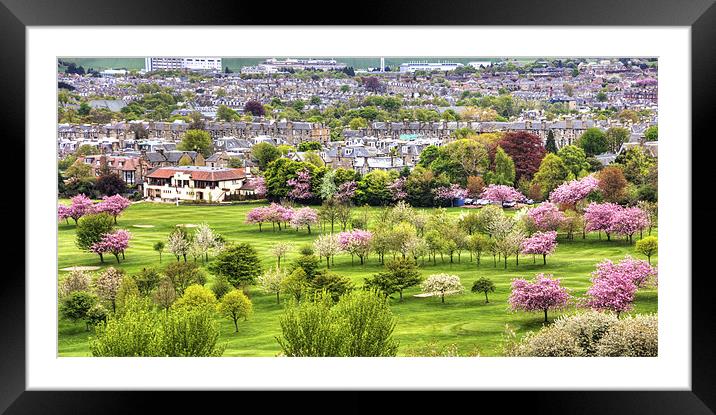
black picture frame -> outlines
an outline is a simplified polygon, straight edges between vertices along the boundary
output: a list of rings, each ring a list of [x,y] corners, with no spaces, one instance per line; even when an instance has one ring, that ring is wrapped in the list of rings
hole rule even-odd
[[[84,25],[188,25],[319,24],[332,23],[384,25],[538,25],[605,26],[626,25],[691,27],[692,103],[692,137],[711,138],[709,131],[713,115],[716,78],[712,74],[716,59],[716,8],[711,0],[701,0],[685,2],[662,0],[557,0],[543,1],[515,0],[508,2],[462,0],[445,2],[425,0],[356,3],[298,2],[284,4],[238,1],[203,2],[180,0],[170,2],[126,0],[112,2],[83,0],[0,0],[0,83],[5,159],[11,173],[28,170],[32,151],[25,143],[25,26]],[[229,403],[239,407],[248,400],[233,393],[216,394],[208,398],[180,392],[90,392],[26,391],[25,360],[25,268],[23,262],[9,259],[25,257],[25,244],[18,240],[4,248],[5,256],[3,285],[0,289],[0,378],[0,409],[10,414],[29,413],[125,413],[149,408],[145,402],[161,402],[163,413],[179,409],[184,411],[210,404]],[[687,391],[656,391],[478,392],[463,402],[479,410],[484,403],[495,403],[510,411],[524,411],[579,414],[671,414],[712,414],[716,409],[716,355],[713,351],[713,329],[715,321],[711,299],[712,275],[686,268],[684,277],[695,276],[692,280],[692,388]],[[425,411],[435,407],[443,410],[463,399],[426,399],[406,398],[391,392],[387,406],[402,412],[413,406]],[[300,409],[322,407],[316,404],[327,397],[316,398],[312,392],[302,392],[301,396],[287,399],[255,398],[271,406],[272,413],[282,406]],[[14,235],[25,235],[18,220],[21,215],[26,222],[24,197],[15,195],[3,203],[4,216],[18,227]],[[373,401],[350,391],[341,397],[342,406],[327,405],[327,410],[363,411]],[[319,13],[333,10],[333,16]],[[692,174],[694,182],[699,176]]]

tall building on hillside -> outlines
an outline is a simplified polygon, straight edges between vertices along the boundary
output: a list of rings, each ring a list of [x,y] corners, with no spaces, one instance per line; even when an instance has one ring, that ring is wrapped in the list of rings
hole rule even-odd
[[[207,70],[211,70],[222,71],[222,59],[218,57],[147,57],[145,60],[145,69],[147,72],[157,70],[171,70],[182,69],[202,71]]]

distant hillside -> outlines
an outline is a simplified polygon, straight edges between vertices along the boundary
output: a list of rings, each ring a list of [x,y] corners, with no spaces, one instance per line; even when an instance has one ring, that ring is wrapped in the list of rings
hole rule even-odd
[[[79,66],[83,66],[85,69],[92,68],[96,70],[113,69],[125,69],[130,70],[135,69],[139,70],[144,68],[144,58],[60,58],[67,62],[72,62]],[[412,61],[446,61],[464,63],[472,61],[483,60],[495,61],[498,58],[460,57],[385,57],[385,62],[387,66],[396,67],[405,62]],[[380,57],[329,57],[358,69],[365,69],[378,67],[380,64]],[[225,57],[221,59],[224,67],[228,66],[231,70],[238,71],[244,66],[254,66],[266,59],[266,57],[235,57],[229,58]],[[311,57],[314,58],[327,58],[325,57]]]

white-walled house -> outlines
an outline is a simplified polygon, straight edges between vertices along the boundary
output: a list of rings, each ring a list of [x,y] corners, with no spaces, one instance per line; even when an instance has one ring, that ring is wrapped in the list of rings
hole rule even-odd
[[[232,168],[197,166],[176,166],[174,167],[159,167],[152,170],[146,175],[143,189],[145,198],[152,201],[172,202],[178,200],[221,202],[229,195],[238,195],[248,179],[246,170],[242,168]]]

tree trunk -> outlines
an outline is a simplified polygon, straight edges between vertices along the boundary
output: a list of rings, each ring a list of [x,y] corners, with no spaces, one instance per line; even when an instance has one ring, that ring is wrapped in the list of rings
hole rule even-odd
[[[277,304],[280,304],[280,293],[278,290],[276,293]]]
[[[504,256],[504,269],[507,269],[507,256]]]
[[[235,329],[235,333],[239,332],[238,331],[238,326],[237,321],[238,319],[236,318],[232,321],[234,321]]]
[[[444,291],[441,296],[441,302],[444,303],[444,298],[445,296]]]
[[[401,290],[399,290],[399,295],[401,303],[403,300],[403,291]]]
[[[101,253],[97,254],[99,255],[101,262],[102,263],[104,263],[103,256],[103,254]]]
[[[544,322],[546,323],[548,322],[547,315],[548,310],[546,307],[544,310]]]
[[[486,304],[490,302],[489,301],[487,291],[484,292],[485,296],[485,300],[486,298],[485,302]]]
[[[310,225],[307,225],[308,234],[311,234],[311,229]]]
[[[159,252],[160,258],[160,264],[162,261],[162,254],[163,253]]]
[[[546,264],[546,254],[543,254],[543,262],[545,266]]]
[[[115,257],[118,264],[120,263],[119,255],[118,254],[114,254]]]

